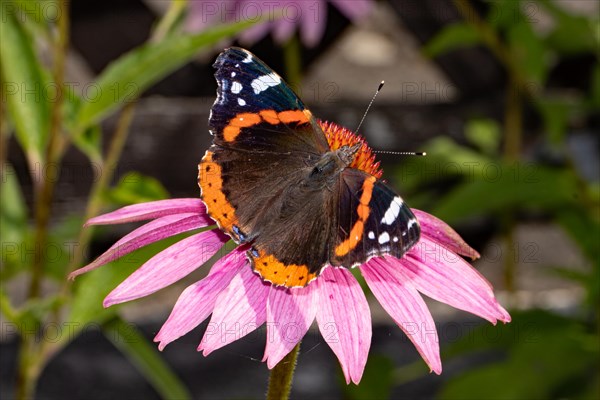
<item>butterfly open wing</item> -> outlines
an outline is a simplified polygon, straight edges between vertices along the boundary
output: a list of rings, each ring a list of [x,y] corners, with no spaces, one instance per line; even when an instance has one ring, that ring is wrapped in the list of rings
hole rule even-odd
[[[253,268],[264,280],[287,287],[304,286],[317,277],[323,267],[331,264],[349,267],[362,263],[374,255],[391,254],[399,257],[418,240],[418,224],[409,209],[393,191],[374,177],[356,169],[346,168],[343,172],[331,175],[331,179],[314,179],[315,166],[330,149],[325,135],[314,117],[292,90],[276,73],[246,50],[232,47],[221,53],[215,64],[218,86],[217,99],[212,108],[209,125],[214,142],[199,164],[199,180],[201,195],[211,217],[238,243],[252,243],[247,254]]]

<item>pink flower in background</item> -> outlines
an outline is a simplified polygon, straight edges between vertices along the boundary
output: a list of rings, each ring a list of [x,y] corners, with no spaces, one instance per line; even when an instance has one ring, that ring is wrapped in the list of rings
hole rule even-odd
[[[286,289],[265,283],[252,270],[245,256],[246,246],[241,245],[214,263],[207,276],[183,290],[168,319],[154,339],[161,350],[168,344],[188,333],[212,314],[210,321],[198,349],[206,355],[244,336],[266,323],[267,337],[264,360],[271,369],[302,339],[315,319],[324,339],[339,359],[347,382],[359,383],[365,367],[371,342],[371,316],[366,298],[358,282],[348,269],[327,267],[316,280],[302,288]],[[412,209],[421,226],[421,240],[400,259],[392,257],[375,257],[358,267],[377,300],[410,339],[432,371],[440,375],[442,369],[435,323],[420,293],[493,322],[510,322],[510,316],[496,301],[490,284],[472,267],[457,254],[478,258],[478,254],[461,239],[458,234],[442,221],[424,212]],[[114,224],[145,220],[152,220],[124,237],[89,265],[74,272],[71,278],[94,269],[153,242],[181,233],[207,227],[214,224],[200,199],[172,199],[133,205],[90,219],[89,225]],[[210,229],[187,237],[154,256],[133,273],[108,295],[104,301],[105,307],[144,297],[174,283],[199,267],[220,250],[230,238],[217,229]]]
[[[270,31],[277,43],[282,44],[288,41],[298,28],[302,42],[308,47],[313,47],[318,44],[324,33],[327,20],[327,0],[321,0],[192,0],[190,4],[188,22],[187,20],[188,29],[194,31],[203,30],[210,26],[221,23],[266,18],[266,22],[254,26],[241,34],[240,39],[245,42],[253,43],[261,39]],[[359,21],[370,13],[373,4],[372,0],[328,0],[334,6],[345,16],[353,22]],[[275,18],[280,14],[281,18]]]

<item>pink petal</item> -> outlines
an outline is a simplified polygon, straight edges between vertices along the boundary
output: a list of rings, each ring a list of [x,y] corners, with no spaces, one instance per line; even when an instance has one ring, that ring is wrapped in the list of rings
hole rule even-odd
[[[342,367],[347,383],[353,382],[357,385],[362,376],[368,356],[372,336],[370,310],[364,294],[359,284],[348,269],[327,267],[317,280],[319,296],[318,308],[316,317],[321,334],[338,358]]]
[[[216,262],[213,266],[208,276],[196,283],[186,288],[179,297],[168,319],[164,324],[154,339],[155,343],[160,341],[159,350],[163,350],[166,345],[189,332],[205,320],[212,313],[218,295],[228,286],[235,275],[248,264],[245,253],[245,248],[238,247],[227,255]]]
[[[372,9],[373,1],[371,0],[331,0],[329,1],[349,19],[352,21],[356,21],[363,18],[367,17],[370,13]]]
[[[421,296],[406,278],[396,272],[395,266],[389,264],[382,258],[377,257],[364,264],[360,268],[364,278],[374,295],[385,310],[405,333],[415,346],[432,371],[439,375],[442,369],[439,351],[439,341],[435,324],[426,304]]]
[[[254,25],[247,29],[246,29],[239,34],[239,39],[245,46],[249,47],[257,42],[267,35],[267,34],[273,27],[273,22],[266,21]]]
[[[183,198],[179,199],[169,199],[143,203],[123,207],[115,211],[92,218],[86,222],[85,226],[92,225],[117,224],[122,223],[152,219],[168,215],[186,213],[194,213],[202,215],[206,215],[206,208],[200,199],[190,198]]]
[[[226,22],[225,17],[230,11],[235,9],[236,0],[231,0],[209,1],[193,0],[188,3],[188,16],[185,25],[186,30],[190,32],[195,32],[202,31],[208,27],[225,23]]]
[[[212,257],[230,238],[217,229],[199,233],[182,240],[155,255],[126,279],[105,298],[104,303],[105,307],[143,297],[155,292],[177,281],[190,273]]]
[[[472,248],[447,224],[438,218],[423,211],[415,209],[411,209],[417,218],[420,224],[422,236],[426,236],[433,241],[438,243],[446,247],[456,253],[475,259],[479,258],[480,254]]]
[[[198,348],[206,356],[215,350],[243,337],[256,329],[266,321],[266,306],[270,285],[264,284],[260,278],[248,267],[241,268],[239,274],[235,275],[227,289],[221,292],[217,299],[211,320],[207,328],[203,338]]]
[[[488,281],[476,270],[459,256],[430,240],[426,237],[422,237],[417,245],[412,249],[400,260],[390,257],[385,258],[386,262],[393,266],[393,270],[407,277],[417,290],[430,297],[459,309],[473,313],[495,324],[497,320],[508,322],[512,319],[507,311],[496,301],[492,288]]]
[[[297,6],[289,13],[293,13],[288,17],[283,17],[275,21],[274,22],[274,26],[272,32],[273,37],[276,43],[280,44],[285,44],[290,38],[293,34],[296,26],[298,22],[299,16],[292,14],[301,9],[301,7]],[[302,13],[301,10],[300,12],[300,17]]]
[[[316,304],[315,300],[316,284],[311,284],[303,288],[287,289],[271,286],[268,299],[267,308],[267,341],[263,361],[267,361],[268,368],[272,368],[280,362],[304,336],[315,318],[316,312]]]
[[[306,46],[311,48],[317,45],[323,36],[325,30],[327,17],[327,4],[322,0],[307,2],[306,1],[301,3],[303,7],[303,13],[301,21],[301,35],[302,41]]]
[[[210,222],[208,217],[193,213],[185,213],[165,216],[157,219],[146,224],[133,231],[119,240],[114,245],[88,265],[75,271],[69,275],[69,279],[74,279],[75,277],[88,272],[114,260],[122,257],[144,246],[174,235],[207,226]]]

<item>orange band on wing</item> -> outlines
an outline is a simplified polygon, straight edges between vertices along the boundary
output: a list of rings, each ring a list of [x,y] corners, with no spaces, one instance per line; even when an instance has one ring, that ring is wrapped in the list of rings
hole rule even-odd
[[[293,123],[291,122],[305,123],[309,122],[309,121],[304,111],[300,110],[294,110],[292,111],[283,111],[279,113],[278,114],[279,120],[284,123]]]
[[[251,127],[260,124],[262,121],[272,125],[276,125],[282,123],[308,123],[312,115],[308,110],[301,110],[283,111],[278,113],[274,110],[264,110],[257,113],[240,113],[230,120],[228,124],[223,131],[223,136],[225,141],[230,142],[234,141],[241,132],[241,129]]]
[[[295,265],[297,264],[285,265],[273,255],[268,255],[260,249],[258,257],[254,257],[250,251],[248,253],[253,262],[253,269],[260,275],[263,280],[268,281],[275,285],[289,287],[304,287],[311,281],[316,278],[317,273],[311,273],[306,265]]]
[[[279,124],[281,122],[278,117],[276,112],[273,110],[264,110],[260,112],[260,115],[263,119],[266,122],[273,125]]]
[[[355,248],[363,237],[365,223],[370,213],[369,203],[371,199],[375,180],[375,177],[370,177],[365,180],[362,189],[362,193],[359,201],[359,205],[357,209],[358,219],[354,224],[347,239],[335,247],[335,254],[338,258],[344,256]]]
[[[231,232],[233,225],[237,224],[237,220],[234,207],[230,204],[222,190],[222,169],[220,165],[213,161],[213,152],[207,151],[199,166],[198,182],[201,189],[201,197],[207,208],[209,215],[218,223],[221,228],[227,232]]]

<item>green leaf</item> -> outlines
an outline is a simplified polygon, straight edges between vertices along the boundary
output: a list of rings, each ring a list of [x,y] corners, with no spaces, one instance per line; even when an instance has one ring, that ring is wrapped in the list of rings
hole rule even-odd
[[[513,322],[503,327],[492,335],[485,333],[484,327],[475,330],[460,341],[463,350],[471,351],[485,347],[502,349],[506,357],[496,364],[479,366],[450,379],[439,395],[442,399],[459,399],[563,398],[561,391],[567,390],[569,398],[583,388],[576,384],[580,379],[585,380],[593,375],[587,372],[596,367],[598,355],[597,338],[592,334],[587,333],[585,325],[576,320],[555,316],[547,312],[535,310],[523,313],[513,313]]]
[[[190,235],[192,233],[175,236],[149,245],[137,250],[99,268],[77,278],[74,283],[72,307],[68,320],[74,324],[76,333],[91,322],[104,322],[115,316],[119,306],[115,306],[105,309],[102,304],[104,298],[130,274],[153,256],[176,242]]]
[[[597,54],[600,38],[598,35],[598,16],[590,18],[584,16],[572,14],[557,6],[553,1],[543,0],[540,3],[555,21],[554,28],[546,38],[547,45],[553,49],[565,55],[570,55],[588,52]]]
[[[517,21],[522,21],[526,19],[531,19],[536,17],[536,9],[524,10],[528,15],[524,15],[522,7],[524,6],[523,2],[519,0],[515,0],[513,1],[491,2],[487,3],[489,7],[489,10],[486,16],[486,21],[494,28],[503,30],[510,27]],[[529,4],[525,4],[527,7]]]
[[[431,213],[448,222],[454,222],[466,217],[500,212],[509,209],[531,209],[545,211],[553,211],[560,207],[577,204],[575,199],[579,191],[576,178],[569,171],[548,169],[532,164],[522,164],[516,163],[511,166],[499,163],[493,163],[485,166],[481,177],[477,179],[463,183],[438,202],[438,207]]]
[[[86,129],[90,124],[97,123],[121,105],[134,100],[146,89],[189,61],[203,48],[207,47],[233,35],[251,26],[254,22],[245,21],[237,23],[219,26],[199,34],[179,36],[170,36],[157,43],[149,43],[137,48],[110,64],[99,77],[95,84],[97,90],[94,96],[89,96],[83,100],[76,124],[77,131]]]
[[[484,168],[494,162],[492,158],[482,154],[468,147],[460,145],[448,137],[438,137],[429,141],[423,148],[427,153],[427,157],[415,157],[402,163],[395,173],[399,187],[408,192],[415,192],[423,183],[434,182],[463,177],[471,181],[476,177],[481,175]]]
[[[76,253],[84,251],[77,241],[77,236],[83,224],[83,216],[79,214],[75,214],[63,218],[55,224],[49,233],[48,242],[46,246],[47,249],[44,254],[45,264],[44,269],[46,277],[54,279],[62,283],[65,278],[67,268]]]
[[[569,103],[566,99],[562,99],[546,96],[546,97],[538,99],[535,104],[543,119],[544,125],[544,129],[550,143],[556,146],[562,145],[567,126],[573,105]]]
[[[469,141],[480,149],[484,154],[491,155],[497,154],[499,147],[501,135],[500,127],[496,121],[489,119],[475,119],[468,122],[465,128],[465,136]]]
[[[149,176],[145,176],[137,172],[127,172],[120,180],[116,187],[109,190],[106,195],[106,200],[118,206],[133,204],[164,199],[169,197],[168,192],[158,180]]]
[[[558,210],[556,216],[556,220],[569,234],[576,242],[589,260],[596,263],[600,263],[600,248],[597,243],[600,243],[600,224],[596,218],[581,207],[566,207]]]
[[[44,72],[37,58],[33,45],[34,41],[25,31],[17,19],[15,13],[8,12],[2,3],[2,19],[0,23],[0,36],[2,40],[2,51],[0,55],[0,63],[2,71],[2,91],[7,101],[8,109],[16,130],[16,136],[27,155],[30,165],[43,162],[46,144],[49,131],[50,107],[46,91],[49,89],[44,78]]]
[[[530,24],[523,20],[515,24],[511,25],[507,32],[507,36],[512,57],[516,62],[517,66],[527,79],[532,81],[538,85],[543,83],[546,79],[547,75],[548,55],[544,43],[533,30]]]
[[[426,44],[423,49],[423,53],[428,57],[435,57],[456,49],[468,47],[480,43],[481,39],[476,30],[471,25],[464,23],[456,23],[445,27]]]
[[[351,400],[374,399],[386,399],[390,398],[393,381],[394,364],[390,358],[383,355],[376,354],[369,357],[363,376],[359,385],[343,385],[346,398]]]
[[[80,133],[72,135],[73,142],[78,149],[88,156],[90,161],[97,164],[101,164],[102,160],[101,148],[102,128],[99,124],[93,124]]]
[[[2,238],[2,243],[21,243],[24,239],[27,228],[27,209],[15,171],[10,163],[6,162],[2,167],[2,176],[0,182],[0,235]],[[3,247],[3,255],[5,250]]]
[[[5,12],[13,14],[19,13],[19,18],[26,18],[34,21],[39,24],[51,22],[56,22],[59,17],[60,9],[57,0],[3,0],[2,3]]]
[[[0,186],[0,235],[2,243],[2,264],[1,275],[3,279],[7,279],[15,273],[19,272],[22,268],[26,264],[23,259],[24,251],[24,246],[28,245],[27,240],[29,233],[27,218],[27,211],[26,206],[16,174],[11,164],[7,162],[2,166]]]
[[[134,325],[126,322],[119,318],[115,318],[104,324],[103,329],[105,336],[136,366],[138,370],[156,390],[162,399],[192,399],[191,395],[185,386],[164,360],[161,357],[155,346],[148,341],[138,330]]]

